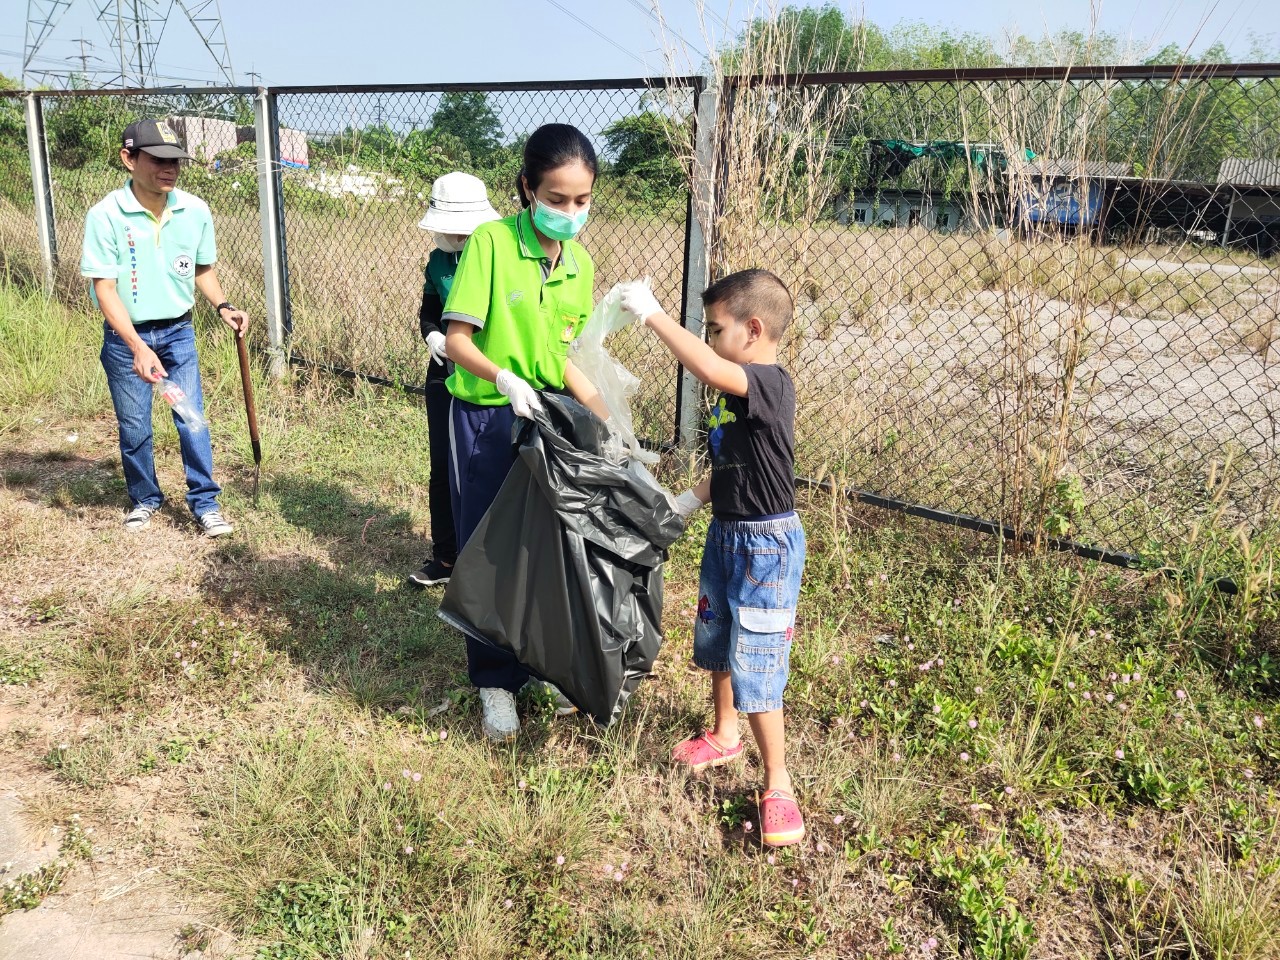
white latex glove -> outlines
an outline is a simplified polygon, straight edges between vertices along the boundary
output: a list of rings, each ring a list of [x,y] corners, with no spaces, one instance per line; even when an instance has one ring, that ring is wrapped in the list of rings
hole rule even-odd
[[[692,514],[705,505],[697,495],[693,490],[688,490],[673,500],[674,511],[687,523]]]
[[[444,366],[447,359],[446,348],[446,336],[442,333],[437,331],[433,331],[427,334],[426,343],[428,348],[434,361]]]
[[[621,285],[621,305],[623,309],[636,315],[643,322],[652,315],[662,312],[662,308],[651,290],[649,278],[642,281],[631,281]]]
[[[532,418],[534,411],[542,411],[542,402],[536,390],[528,383],[508,370],[500,370],[495,382],[499,391],[510,399],[513,412],[518,416],[525,418]]]

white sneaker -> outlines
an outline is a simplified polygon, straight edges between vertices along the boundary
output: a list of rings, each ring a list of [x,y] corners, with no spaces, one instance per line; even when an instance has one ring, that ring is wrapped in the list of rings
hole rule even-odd
[[[215,509],[205,513],[198,518],[198,523],[205,535],[211,538],[215,538],[234,533],[234,527],[223,518],[219,510]]]
[[[479,694],[483,711],[482,727],[486,736],[497,741],[509,741],[519,734],[520,723],[516,708],[515,696],[503,688],[479,688]]]

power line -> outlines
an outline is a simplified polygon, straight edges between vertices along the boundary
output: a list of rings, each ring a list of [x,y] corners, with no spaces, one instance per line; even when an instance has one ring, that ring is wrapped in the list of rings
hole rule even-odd
[[[41,59],[40,48],[49,38],[62,14],[72,7],[93,9],[99,26],[105,31],[107,41],[119,57],[119,72],[116,76],[120,84],[146,86],[154,79],[187,79],[187,74],[205,72],[189,65],[176,66],[157,63],[156,52],[164,41],[169,20],[185,17],[218,68],[214,76],[227,85],[235,85],[228,44],[218,0],[56,0],[28,0],[28,13],[22,60],[24,67]],[[87,42],[82,36],[79,61],[84,72],[91,58],[85,50]],[[157,67],[166,67],[177,72],[157,73]],[[202,82],[191,77],[190,82]]]
[[[728,21],[722,17],[712,8],[708,6],[706,2],[700,3],[696,0],[691,0],[695,9],[699,12],[709,13],[726,32],[730,32],[730,27]]]
[[[673,27],[668,26],[664,18],[658,15],[651,7],[647,6],[639,0],[626,0],[635,8],[646,15],[664,31],[668,30],[687,47],[704,57],[708,57],[707,52],[689,41],[686,37]]]
[[[643,66],[647,68],[645,61],[633,52],[624,47],[561,4],[556,0],[545,0],[575,21],[621,52],[634,59]]]

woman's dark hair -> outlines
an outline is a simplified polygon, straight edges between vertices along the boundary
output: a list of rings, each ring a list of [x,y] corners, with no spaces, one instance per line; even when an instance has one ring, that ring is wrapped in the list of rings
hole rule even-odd
[[[516,176],[516,188],[523,207],[529,207],[531,202],[523,187],[522,177],[528,181],[530,189],[536,190],[547,172],[577,162],[582,163],[591,173],[593,178],[597,175],[598,167],[596,152],[588,138],[573,125],[553,123],[541,126],[530,135],[524,146],[522,168]]]

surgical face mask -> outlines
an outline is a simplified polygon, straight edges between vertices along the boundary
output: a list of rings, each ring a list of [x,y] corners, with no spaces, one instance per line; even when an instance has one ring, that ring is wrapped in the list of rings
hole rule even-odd
[[[465,235],[458,235],[438,233],[433,233],[432,236],[436,247],[447,253],[457,253],[461,251],[467,239]]]
[[[589,212],[589,206],[582,209],[575,215],[570,215],[539,202],[534,197],[533,202],[532,220],[536,228],[549,238],[559,241],[563,241],[573,238],[586,224]]]

